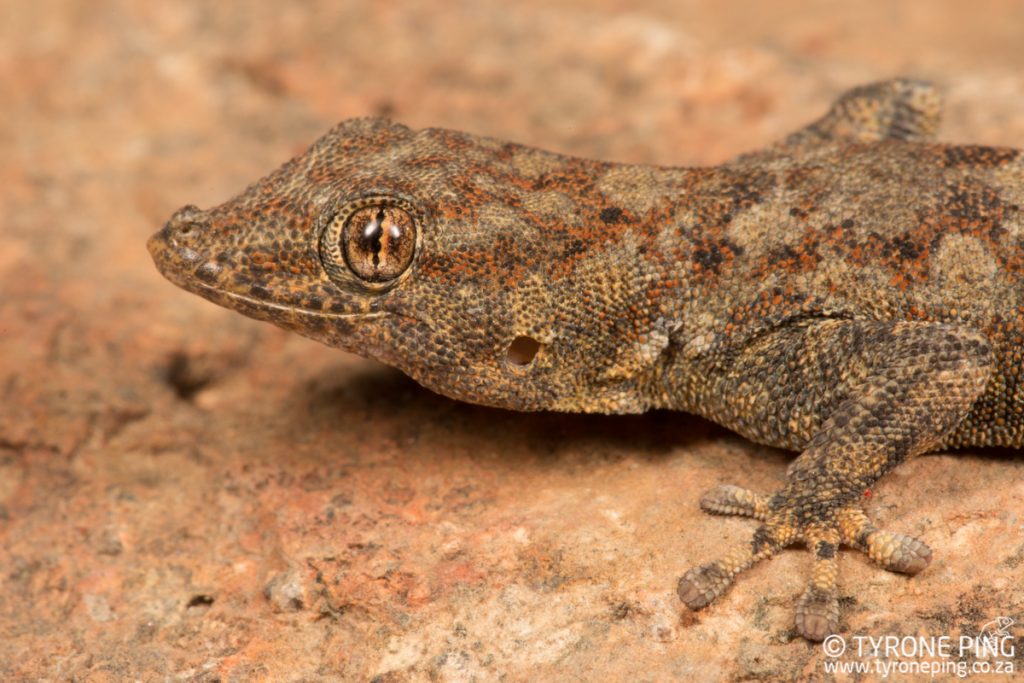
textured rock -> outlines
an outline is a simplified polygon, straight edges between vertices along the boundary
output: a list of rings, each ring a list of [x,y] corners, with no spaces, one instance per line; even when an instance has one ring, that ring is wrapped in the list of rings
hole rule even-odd
[[[747,522],[702,516],[696,506],[704,489],[729,480],[767,491],[779,483],[790,455],[755,446],[697,418],[667,413],[635,417],[520,415],[459,404],[432,395],[392,371],[279,332],[186,295],[160,279],[146,255],[144,240],[180,204],[219,202],[303,147],[337,119],[384,112],[410,125],[457,127],[581,155],[657,163],[709,163],[765,143],[815,116],[845,86],[902,72],[934,78],[949,88],[946,139],[1024,145],[1024,15],[1012,2],[836,5],[650,2],[619,15],[614,2],[527,2],[473,2],[442,12],[423,3],[277,3],[6,3],[0,28],[1,138],[0,372],[0,678],[66,680],[308,680],[781,679],[824,675],[822,650],[793,637],[792,616],[809,558],[795,549],[755,568],[715,605],[695,615],[680,607],[673,591],[678,574],[726,541],[746,537]],[[923,537],[936,553],[931,567],[913,579],[880,572],[855,552],[842,556],[843,635],[961,635],[1001,615],[1024,621],[1023,461],[1017,452],[979,451],[921,458],[884,479],[869,503],[881,525]]]

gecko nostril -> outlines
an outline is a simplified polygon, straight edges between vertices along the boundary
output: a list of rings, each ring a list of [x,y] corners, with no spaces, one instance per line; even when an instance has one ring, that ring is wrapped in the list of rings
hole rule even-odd
[[[507,351],[507,359],[509,363],[519,366],[525,366],[530,364],[535,358],[541,347],[541,343],[532,337],[520,335],[515,338],[510,344]]]
[[[197,237],[202,231],[203,226],[199,223],[194,221],[188,221],[190,222],[174,223],[170,224],[170,231],[173,238],[186,239]]]
[[[173,240],[186,240],[194,238],[204,230],[207,220],[203,211],[192,205],[188,205],[178,210],[170,219],[165,228],[169,237]]]

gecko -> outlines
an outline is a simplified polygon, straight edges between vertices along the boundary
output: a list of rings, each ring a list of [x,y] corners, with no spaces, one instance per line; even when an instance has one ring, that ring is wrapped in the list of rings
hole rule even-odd
[[[854,547],[886,570],[912,575],[928,567],[933,551],[918,538],[876,527],[863,508],[872,485],[899,464],[926,452],[962,446],[1024,446],[1024,157],[1018,149],[936,142],[943,100],[934,84],[899,77],[847,90],[822,117],[779,141],[714,167],[662,167],[587,160],[439,127],[417,130],[377,117],[342,121],[300,155],[218,207],[184,206],[147,242],[159,271],[171,282],[210,301],[338,348],[394,366],[433,391],[459,400],[511,409],[621,414],[666,408],[700,415],[760,444],[796,451],[780,490],[767,494],[721,483],[699,500],[704,511],[750,517],[759,522],[749,538],[685,572],[675,588],[687,608],[700,610],[724,593],[740,572],[794,544],[803,543],[811,556],[806,588],[795,603],[795,629],[806,639],[820,640],[839,629],[838,547]]]

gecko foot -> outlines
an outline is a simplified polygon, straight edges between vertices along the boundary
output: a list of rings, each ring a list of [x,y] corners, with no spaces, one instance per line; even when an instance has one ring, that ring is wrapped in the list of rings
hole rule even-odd
[[[724,592],[739,573],[793,543],[803,542],[813,554],[814,562],[809,583],[797,605],[795,622],[798,632],[807,639],[819,641],[838,629],[839,617],[837,590],[837,550],[840,543],[859,549],[885,569],[915,575],[930,563],[931,551],[924,543],[910,536],[888,532],[875,527],[860,508],[854,505],[839,507],[830,506],[827,500],[812,500],[790,496],[784,492],[770,498],[735,486],[717,486],[702,497],[701,506],[707,512],[751,517],[762,522],[749,542],[734,546],[719,559],[691,569],[679,580],[677,592],[681,601],[694,610],[704,607]]]

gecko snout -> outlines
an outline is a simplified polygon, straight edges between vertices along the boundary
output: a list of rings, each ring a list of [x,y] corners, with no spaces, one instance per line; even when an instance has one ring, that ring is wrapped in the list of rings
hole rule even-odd
[[[210,284],[215,280],[221,269],[219,264],[209,259],[207,239],[210,225],[207,213],[192,205],[188,205],[175,212],[161,230],[152,235],[147,244],[148,249],[159,267],[169,277],[183,266],[189,266],[189,270],[194,269],[193,275]]]
[[[152,235],[147,245],[150,252],[154,257],[160,255],[184,262],[198,262],[204,258],[205,237],[209,227],[209,221],[205,212],[192,205],[188,205],[175,212],[161,230]]]

